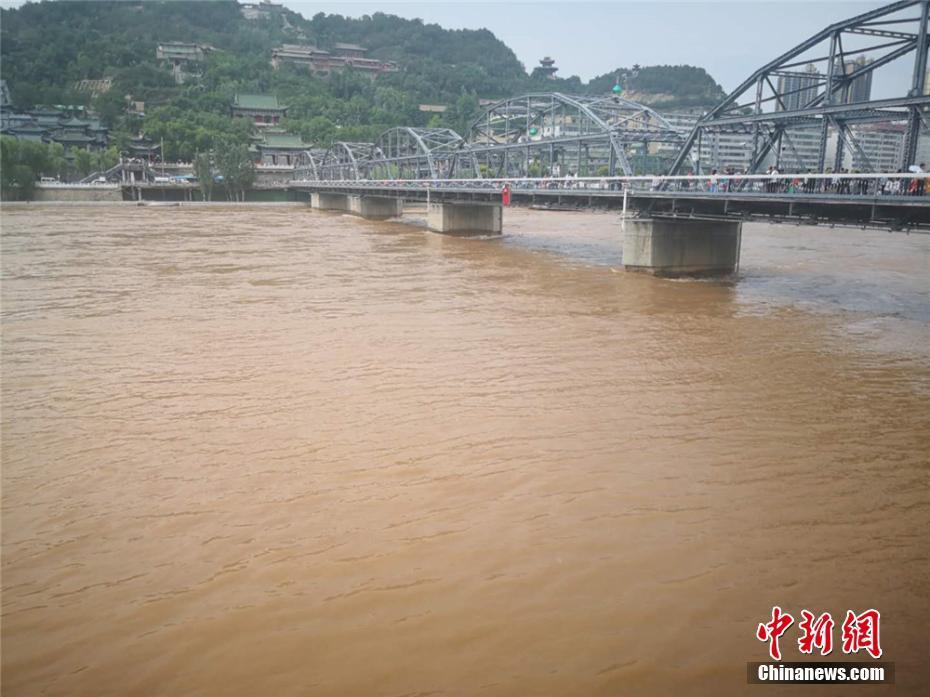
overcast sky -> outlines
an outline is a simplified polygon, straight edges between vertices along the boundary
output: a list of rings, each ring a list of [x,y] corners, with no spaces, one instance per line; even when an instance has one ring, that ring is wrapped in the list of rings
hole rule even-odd
[[[512,48],[529,70],[546,54],[556,59],[560,77],[578,75],[585,80],[620,66],[686,63],[704,68],[729,92],[755,69],[831,23],[887,3],[843,0],[746,0],[723,2],[692,0],[675,2],[649,1],[578,2],[570,0],[496,3],[438,0],[430,2],[406,2],[394,0],[340,0],[320,3],[309,0],[283,0],[283,4],[309,18],[319,11],[356,17],[380,11],[439,24],[447,28],[487,28]],[[891,85],[874,84],[873,97],[885,96],[896,91]],[[21,0],[0,0],[0,5],[8,7],[22,4]],[[901,66],[900,73],[904,76],[908,66]]]

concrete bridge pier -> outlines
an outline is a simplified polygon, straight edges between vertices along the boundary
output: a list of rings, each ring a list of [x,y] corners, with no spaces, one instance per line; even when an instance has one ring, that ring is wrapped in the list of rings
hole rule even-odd
[[[623,239],[622,262],[626,269],[645,272],[664,277],[694,276],[699,277],[730,275],[738,269],[741,244],[742,221],[711,218],[657,217],[627,220]]]
[[[430,203],[428,207],[427,224],[430,230],[443,233],[454,233],[502,234],[502,204],[455,203]]]
[[[311,195],[311,207],[315,209],[324,210],[349,211],[348,197],[344,194],[313,192]]]
[[[403,212],[403,199],[387,197],[348,195],[348,211],[367,219],[381,220],[401,216]]]

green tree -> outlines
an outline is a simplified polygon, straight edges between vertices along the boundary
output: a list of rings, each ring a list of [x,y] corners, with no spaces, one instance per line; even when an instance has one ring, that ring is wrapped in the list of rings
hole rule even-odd
[[[195,158],[193,164],[193,172],[198,181],[204,201],[211,201],[214,184],[213,164],[211,156],[209,152],[200,152]]]
[[[106,149],[96,152],[91,155],[91,163],[92,171],[105,171],[115,166],[119,161],[119,152],[114,145]]]
[[[94,107],[100,117],[102,122],[109,128],[114,128],[118,124],[126,109],[126,103],[124,99],[120,94],[118,89],[111,89],[96,96],[93,102]]]
[[[63,168],[63,148],[58,144],[49,145],[39,142],[20,140],[3,135],[0,139],[0,196],[4,200],[28,200],[32,198],[37,178],[42,175],[51,176],[58,175]]]
[[[255,166],[245,145],[227,141],[221,143],[214,151],[213,155],[216,166],[223,179],[223,185],[226,190],[228,199],[236,201],[244,200],[246,190],[254,183],[256,175]]]
[[[93,169],[93,159],[91,154],[89,151],[82,149],[78,149],[74,151],[74,165],[79,174],[83,176],[90,174]]]

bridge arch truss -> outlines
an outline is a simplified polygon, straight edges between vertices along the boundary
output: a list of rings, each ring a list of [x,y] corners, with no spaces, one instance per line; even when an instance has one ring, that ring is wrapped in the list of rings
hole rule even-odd
[[[373,162],[384,160],[383,156],[376,144],[372,143],[337,141],[324,154],[318,168],[319,178],[323,180],[356,180],[370,178]]]
[[[893,170],[914,164],[921,129],[930,130],[930,97],[926,93],[929,0],[901,0],[831,25],[757,70],[694,126],[668,173],[681,174],[689,157],[698,173],[734,164],[720,160],[720,142],[751,144],[749,159],[737,167],[754,174],[774,164],[780,171],[803,172],[809,170],[821,173],[849,168],[869,172],[889,166],[871,161],[861,139],[882,131],[904,133],[904,141]],[[887,66],[909,62],[910,78],[896,98],[871,99],[870,88],[877,73],[875,84],[889,84]]]
[[[324,157],[327,151],[324,149],[311,149],[301,152],[298,156],[295,168],[294,178],[298,180],[321,180],[320,171]]]
[[[452,162],[464,142],[460,135],[448,128],[421,128],[399,127],[390,129],[381,134],[374,145],[379,158],[371,162],[370,177],[376,179],[435,179],[448,177],[452,169]]]
[[[448,128],[393,128],[382,133],[374,143],[336,141],[325,153],[306,151],[298,162],[299,178],[329,180],[481,178],[567,176],[608,176],[644,173],[646,156],[658,144],[669,144],[674,151],[683,141],[682,134],[652,108],[616,96],[596,97],[570,96],[559,93],[538,93],[502,100],[492,105],[472,126],[466,139]]]
[[[535,93],[503,100],[493,104],[471,127],[457,163],[456,176],[467,177],[476,172],[485,177],[568,176],[606,176],[643,174],[646,168],[642,163],[656,144],[671,144],[675,150],[683,141],[683,135],[663,117],[647,106],[613,95],[596,97],[567,95],[560,93]],[[634,153],[637,149],[642,158],[637,160]]]

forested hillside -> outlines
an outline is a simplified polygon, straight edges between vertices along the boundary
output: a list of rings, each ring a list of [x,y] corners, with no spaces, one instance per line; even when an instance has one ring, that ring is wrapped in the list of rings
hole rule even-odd
[[[323,146],[333,139],[368,140],[392,125],[442,124],[463,132],[478,112],[478,98],[499,98],[530,90],[554,90],[603,93],[609,91],[618,72],[624,73],[625,88],[639,94],[654,91],[663,95],[666,106],[712,104],[723,92],[702,69],[686,67],[645,67],[635,76],[620,68],[585,85],[578,78],[550,81],[526,70],[510,49],[487,30],[451,30],[382,13],[355,19],[321,13],[309,19],[285,9],[259,21],[244,18],[236,1],[220,0],[213,2],[36,2],[0,13],[2,70],[17,108],[51,104],[85,104],[101,115],[117,145],[140,131],[165,143],[165,157],[188,159],[222,139],[241,140],[248,135],[229,118],[229,103],[237,92],[274,94],[290,108],[284,126]],[[357,43],[369,49],[368,56],[396,62],[400,70],[371,79],[350,70],[318,78],[291,64],[274,71],[270,63],[271,49],[284,43],[312,44],[326,49],[337,42]],[[179,85],[155,57],[156,45],[169,40],[208,44],[219,50],[208,54],[201,77]],[[74,88],[78,80],[113,78],[113,88],[93,97]],[[420,112],[421,102],[449,106],[443,115]],[[127,113],[127,100],[145,102],[145,117]]]

